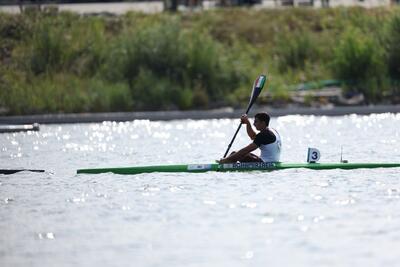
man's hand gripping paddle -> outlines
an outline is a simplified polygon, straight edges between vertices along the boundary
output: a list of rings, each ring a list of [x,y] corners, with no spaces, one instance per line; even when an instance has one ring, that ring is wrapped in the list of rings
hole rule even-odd
[[[266,75],[260,75],[255,81],[253,85],[251,96],[247,109],[245,113],[247,115],[252,106],[255,102],[257,98],[261,92],[265,84],[267,79]],[[242,123],[240,123],[223,157],[224,158],[226,157],[238,133],[242,125]]]

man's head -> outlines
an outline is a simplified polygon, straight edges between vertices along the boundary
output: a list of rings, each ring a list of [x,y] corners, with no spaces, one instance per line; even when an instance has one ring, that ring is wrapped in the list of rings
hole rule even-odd
[[[255,115],[254,124],[257,130],[260,130],[264,128],[269,126],[270,116],[266,113],[258,113]]]

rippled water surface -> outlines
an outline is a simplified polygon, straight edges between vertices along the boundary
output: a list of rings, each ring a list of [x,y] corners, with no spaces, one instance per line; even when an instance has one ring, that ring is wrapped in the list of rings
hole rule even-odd
[[[237,120],[185,120],[165,122],[136,121],[123,123],[108,122],[96,124],[42,125],[40,132],[0,134],[0,168],[28,168],[45,169],[46,173],[21,173],[10,175],[0,175],[0,266],[262,266],[399,266],[400,228],[400,168],[316,171],[303,169],[268,172],[216,173],[157,173],[137,175],[76,175],[77,168],[186,163],[210,163],[223,154],[237,126]],[[340,151],[342,145],[344,158],[352,162],[400,162],[400,114],[381,114],[366,116],[321,117],[315,116],[286,116],[271,120],[271,126],[279,130],[282,136],[284,148],[281,160],[287,162],[305,162],[307,147],[318,147],[322,153],[321,162],[336,162],[340,160]],[[232,149],[237,149],[250,143],[243,128]]]

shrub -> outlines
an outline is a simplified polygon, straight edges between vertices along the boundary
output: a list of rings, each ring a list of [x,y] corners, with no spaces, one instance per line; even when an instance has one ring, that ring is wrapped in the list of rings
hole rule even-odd
[[[51,71],[59,71],[65,59],[65,51],[69,48],[64,38],[63,29],[56,27],[52,27],[51,23],[44,21],[40,25],[35,33],[33,37],[32,44],[32,51],[30,51],[30,68],[33,73],[37,75],[38,74]]]
[[[396,80],[400,80],[400,14],[396,14],[391,20],[389,25],[388,40],[387,44],[388,46],[387,50],[388,54],[388,65],[389,73],[391,78]]]
[[[275,51],[277,56],[278,61],[278,65],[281,72],[284,72],[290,69],[301,69],[305,67],[307,61],[313,61],[318,58],[318,50],[316,49],[316,45],[313,41],[309,32],[304,31],[285,33],[281,33],[278,38]]]
[[[358,30],[353,28],[344,33],[338,45],[334,51],[334,61],[332,65],[332,71],[338,79],[341,79],[345,81],[351,90],[355,90],[364,93],[367,99],[373,102],[378,100],[379,91],[383,90],[387,87],[386,80],[386,68],[384,62],[384,50],[378,45],[374,39]]]
[[[54,17],[38,16],[34,21],[30,21],[32,30],[30,35],[27,35],[24,45],[17,48],[17,52],[14,55],[14,59],[18,62],[21,67],[35,75],[46,74],[53,74],[61,72],[68,72],[73,73],[79,76],[93,76],[103,64],[106,45],[104,22],[98,18],[81,18],[67,13],[65,14],[60,14]]]
[[[126,35],[115,43],[113,51],[108,58],[107,65],[113,69],[104,68],[105,75],[112,81],[124,80],[129,83],[138,108],[145,109],[179,108],[184,109],[191,107],[194,88],[207,92],[210,101],[220,100],[226,91],[235,86],[238,73],[232,70],[230,62],[225,61],[229,59],[220,44],[215,41],[205,32],[199,31],[183,30],[178,19],[174,18],[164,18],[160,21],[148,21],[142,22],[146,27],[135,28],[131,33]]]
[[[62,74],[54,75],[49,75],[31,78],[25,77],[22,72],[10,71],[3,74],[3,82],[0,86],[0,105],[6,108],[9,114],[30,114],[52,112],[65,112],[69,113],[74,112],[95,112],[108,110],[121,111],[126,111],[131,109],[133,105],[129,88],[127,84],[120,83],[116,84],[105,82],[99,79],[84,79],[71,75]]]

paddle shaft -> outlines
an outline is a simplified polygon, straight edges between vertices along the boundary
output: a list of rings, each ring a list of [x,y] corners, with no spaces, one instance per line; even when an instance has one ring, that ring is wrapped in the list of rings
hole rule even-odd
[[[226,151],[223,157],[224,158],[226,157],[236,137],[242,125],[242,123],[240,123],[230,143],[228,146]],[[250,109],[254,102],[250,102],[248,107],[245,113],[247,115]]]
[[[251,96],[247,109],[245,113],[247,115],[250,109],[256,100],[261,91],[264,86],[266,80],[266,76],[264,75],[260,75],[256,80],[253,85],[253,88]],[[223,157],[224,158],[226,157],[241,127],[242,123],[240,123]]]

